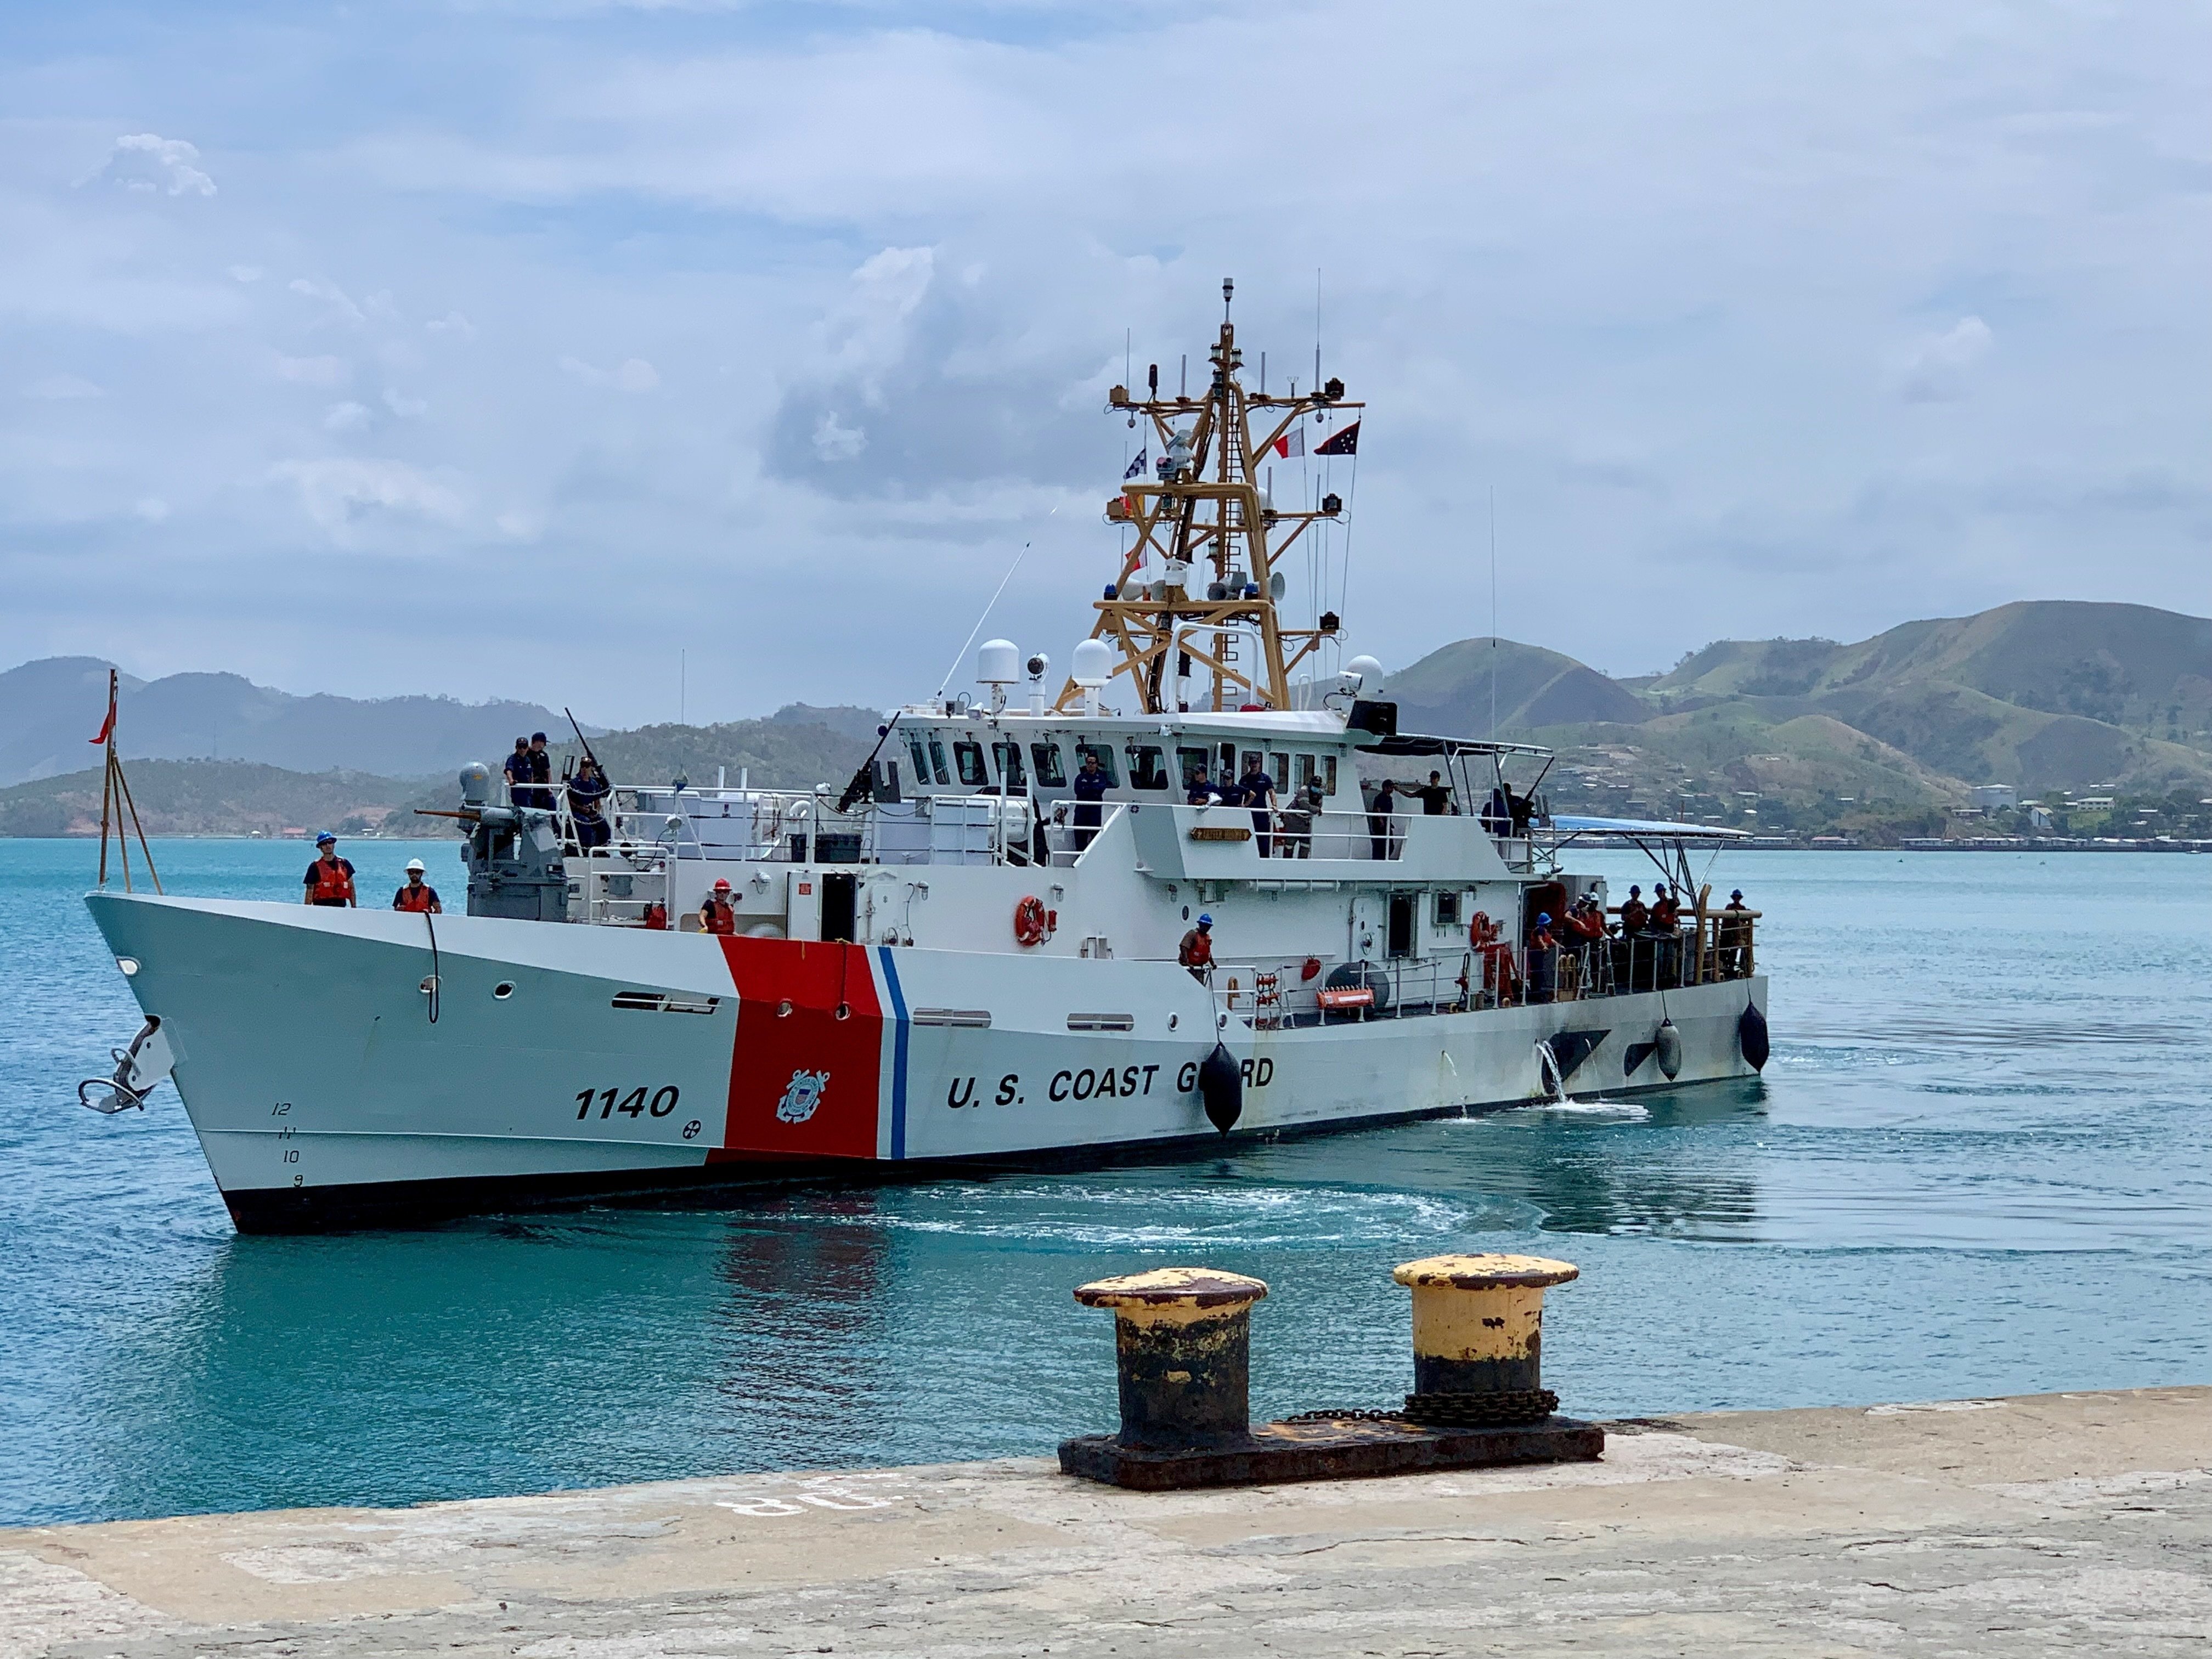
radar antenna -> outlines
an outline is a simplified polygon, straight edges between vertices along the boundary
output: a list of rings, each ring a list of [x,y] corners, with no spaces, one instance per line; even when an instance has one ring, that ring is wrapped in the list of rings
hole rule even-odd
[[[1175,712],[1174,688],[1186,659],[1212,673],[1211,707],[1290,708],[1291,671],[1340,631],[1340,617],[1325,611],[1312,629],[1285,629],[1277,616],[1276,563],[1316,522],[1340,520],[1343,502],[1331,493],[1310,509],[1284,511],[1265,499],[1256,472],[1271,450],[1301,439],[1307,417],[1364,407],[1345,399],[1342,380],[1333,378],[1303,395],[1249,393],[1240,382],[1243,360],[1229,313],[1235,284],[1223,281],[1224,315],[1211,352],[1212,380],[1204,397],[1161,397],[1156,364],[1142,398],[1115,385],[1108,399],[1113,411],[1146,417],[1159,458],[1152,479],[1132,478],[1107,505],[1107,521],[1134,530],[1118,580],[1098,601],[1093,635],[1120,653],[1114,676],[1128,675],[1147,714]],[[1163,562],[1164,580],[1139,583],[1134,577],[1155,552]],[[1054,706],[1061,713],[1082,702],[1083,691],[1070,680]],[[1257,641],[1258,661],[1241,662],[1236,647],[1247,635]]]

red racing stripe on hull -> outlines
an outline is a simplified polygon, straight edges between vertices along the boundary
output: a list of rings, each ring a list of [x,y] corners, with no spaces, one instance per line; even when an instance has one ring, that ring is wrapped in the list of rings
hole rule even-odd
[[[878,1146],[879,1102],[883,1088],[884,1021],[867,950],[854,945],[726,937],[720,941],[739,1002],[721,1147],[708,1151],[709,1164],[746,1157],[875,1158]]]

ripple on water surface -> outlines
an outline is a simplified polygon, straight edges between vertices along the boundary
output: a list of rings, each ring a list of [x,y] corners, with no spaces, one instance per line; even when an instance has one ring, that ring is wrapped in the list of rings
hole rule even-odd
[[[1395,1261],[1451,1248],[1538,1250],[1583,1266],[1547,1316],[1547,1376],[1578,1410],[1641,1413],[2204,1380],[2211,1346],[2200,1316],[2212,1267],[2211,948],[2168,858],[1747,854],[1727,871],[1766,911],[1760,962],[1773,975],[1774,1058],[1763,1081],[1613,1098],[1597,1079],[1573,1102],[1234,1150],[1176,1164],[884,1186],[766,1188],[727,1208],[595,1209],[326,1239],[234,1236],[172,1092],[112,1121],[76,1110],[70,1091],[137,1024],[127,996],[81,907],[94,849],[81,843],[0,842],[0,945],[16,970],[0,1013],[0,1150],[17,1175],[1,1193],[0,1523],[305,1503],[393,1502],[743,1469],[1030,1453],[1114,1418],[1110,1324],[1068,1296],[1082,1280],[1145,1265],[1200,1260],[1269,1280],[1255,1325],[1257,1408],[1388,1403],[1407,1386],[1407,1302],[1388,1278]],[[171,890],[288,898],[307,856],[299,847],[191,842],[156,848]],[[371,891],[420,848],[389,842],[350,848]]]

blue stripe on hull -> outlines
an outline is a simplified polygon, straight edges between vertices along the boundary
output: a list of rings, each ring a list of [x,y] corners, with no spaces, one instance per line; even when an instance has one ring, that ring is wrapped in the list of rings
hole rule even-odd
[[[903,1160],[906,1155],[906,1126],[909,1018],[890,947],[878,946],[885,984],[896,1022],[890,1146],[890,1154],[892,1160]]]

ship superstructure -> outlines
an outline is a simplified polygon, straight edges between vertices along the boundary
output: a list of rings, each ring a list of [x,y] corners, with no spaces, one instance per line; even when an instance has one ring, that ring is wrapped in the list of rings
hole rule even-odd
[[[1276,398],[1246,392],[1232,325],[1224,318],[1203,397],[1111,394],[1112,410],[1143,421],[1162,461],[1108,503],[1127,542],[1065,679],[1004,640],[977,653],[978,691],[889,711],[875,754],[849,782],[805,791],[619,781],[598,823],[577,820],[565,787],[519,803],[480,766],[461,779],[469,914],[438,916],[96,892],[88,901],[150,1021],[234,1219],[246,1230],[302,1230],[902,1163],[1091,1158],[1540,1098],[1575,1088],[1633,1089],[1751,1074],[1765,1059],[1765,979],[1755,971],[1750,912],[1716,913],[1693,883],[1676,925],[1578,945],[1564,937],[1570,908],[1607,910],[1603,883],[1562,865],[1579,828],[1542,811],[1540,749],[1401,732],[1371,658],[1331,667],[1344,624],[1310,594],[1304,625],[1285,625],[1282,551],[1343,512],[1333,494],[1278,508],[1265,486],[1264,456],[1357,427],[1339,382]],[[1362,779],[1437,771],[1449,788],[1432,811],[1379,809]],[[1675,848],[1717,831],[1632,823],[1613,830]],[[1223,777],[1271,781],[1261,802],[1218,800]],[[1199,917],[1210,917],[1211,963],[1177,960]]]

